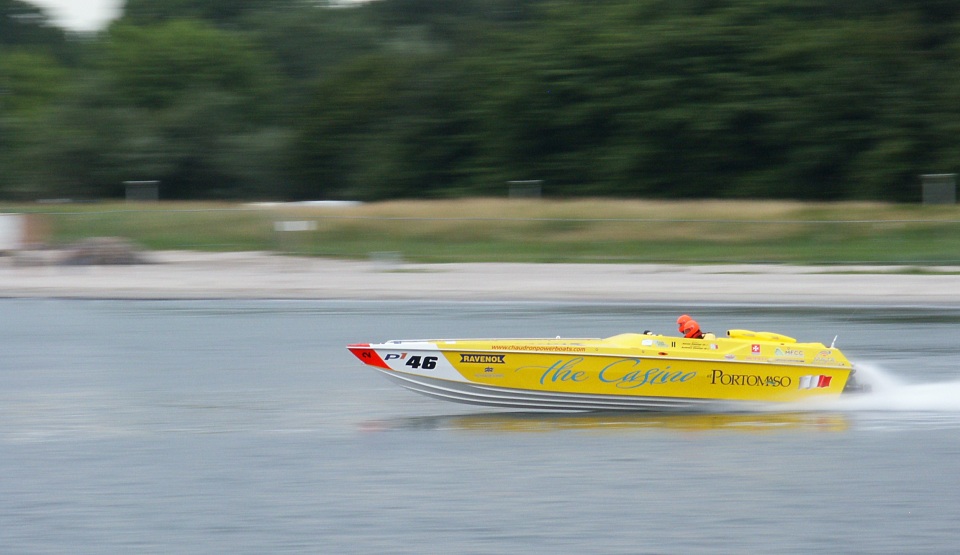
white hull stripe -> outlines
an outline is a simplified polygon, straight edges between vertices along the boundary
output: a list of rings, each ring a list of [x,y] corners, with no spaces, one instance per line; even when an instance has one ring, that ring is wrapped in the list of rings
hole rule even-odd
[[[419,375],[380,370],[387,376],[407,389],[436,398],[470,404],[500,407],[545,410],[658,410],[686,410],[719,406],[726,403],[716,400],[687,398],[624,396],[549,392],[490,387],[467,382],[453,382],[426,377]]]

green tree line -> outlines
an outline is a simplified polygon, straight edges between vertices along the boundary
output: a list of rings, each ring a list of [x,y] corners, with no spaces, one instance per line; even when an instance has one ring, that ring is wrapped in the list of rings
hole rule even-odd
[[[510,180],[541,180],[544,195],[560,197],[870,199],[899,202],[919,199],[919,174],[957,172],[960,163],[960,4],[952,0],[597,0],[381,0],[356,4],[300,0],[127,0],[120,18],[99,34],[76,34],[55,27],[44,12],[20,0],[0,0],[0,199],[120,197],[128,180],[159,180],[164,199],[367,199],[503,195]]]

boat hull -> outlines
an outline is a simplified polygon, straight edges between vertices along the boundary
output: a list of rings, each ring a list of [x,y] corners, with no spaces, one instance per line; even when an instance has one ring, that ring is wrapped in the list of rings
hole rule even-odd
[[[554,410],[675,410],[712,409],[737,404],[787,403],[841,395],[854,369],[838,350],[818,344],[801,344],[765,339],[738,339],[690,340],[627,334],[606,339],[560,340],[457,340],[395,341],[379,344],[358,344],[347,347],[362,361],[376,368],[404,388],[437,398],[464,403],[519,409]]]
[[[705,410],[718,409],[727,404],[718,400],[634,395],[591,394],[519,389],[437,379],[409,373],[381,370],[388,378],[405,388],[437,399],[475,405],[513,409],[555,411],[642,411]]]

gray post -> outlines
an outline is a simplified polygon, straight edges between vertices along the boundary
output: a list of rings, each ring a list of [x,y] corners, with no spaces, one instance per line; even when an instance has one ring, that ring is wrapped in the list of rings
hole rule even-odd
[[[541,198],[543,180],[515,180],[513,181],[508,181],[510,198]]]
[[[929,174],[921,175],[922,191],[922,200],[923,204],[956,204],[956,174]]]
[[[143,201],[150,202],[159,200],[159,186],[160,182],[156,180],[150,180],[146,181],[125,181],[126,197],[126,201]]]

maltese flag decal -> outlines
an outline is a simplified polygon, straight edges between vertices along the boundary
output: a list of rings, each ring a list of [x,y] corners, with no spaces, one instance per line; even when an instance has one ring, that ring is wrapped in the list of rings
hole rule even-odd
[[[805,375],[800,378],[800,382],[799,389],[812,389],[829,387],[832,379],[832,376],[820,375]]]

